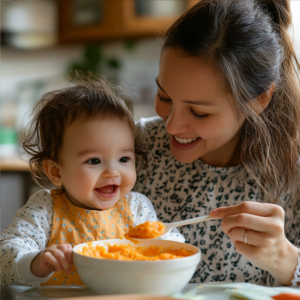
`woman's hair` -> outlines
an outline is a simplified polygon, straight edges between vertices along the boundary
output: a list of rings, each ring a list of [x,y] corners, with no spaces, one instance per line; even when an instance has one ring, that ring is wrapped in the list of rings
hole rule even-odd
[[[47,177],[44,171],[43,164],[43,160],[50,159],[59,163],[59,156],[63,143],[63,138],[66,128],[79,118],[83,118],[83,120],[102,119],[115,119],[124,121],[128,123],[135,135],[135,124],[131,113],[124,102],[118,95],[118,91],[102,76],[75,72],[70,75],[71,86],[63,89],[52,91],[44,95],[40,101],[35,106],[33,110],[33,119],[24,130],[22,138],[22,145],[24,149],[30,156],[29,164],[31,172],[36,183],[42,186],[42,183],[47,181]],[[140,140],[136,140],[135,149],[137,154],[144,154],[140,149]]]
[[[299,159],[299,129],[300,95],[298,72],[300,68],[288,31],[291,21],[290,5],[288,0],[276,0],[272,1],[252,0],[239,1],[233,0],[202,0],[179,18],[168,30],[165,35],[162,50],[169,48],[178,48],[188,55],[205,58],[220,68],[224,75],[226,83],[226,90],[231,92],[234,98],[237,112],[246,118],[242,127],[240,153],[240,160],[250,174],[262,189],[265,201],[284,205],[279,199],[287,192],[292,193],[296,192],[300,172]],[[255,105],[258,105],[257,98],[273,86],[274,90],[270,103],[264,111],[259,114],[255,112]]]

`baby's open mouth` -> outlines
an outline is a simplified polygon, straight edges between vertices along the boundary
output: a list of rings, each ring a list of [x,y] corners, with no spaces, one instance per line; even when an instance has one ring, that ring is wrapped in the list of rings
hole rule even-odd
[[[117,185],[107,185],[100,188],[97,188],[96,190],[101,193],[106,194],[110,194],[115,193],[118,187]]]
[[[113,198],[117,195],[119,187],[118,185],[108,185],[98,188],[95,189],[95,190],[100,197],[109,199]]]

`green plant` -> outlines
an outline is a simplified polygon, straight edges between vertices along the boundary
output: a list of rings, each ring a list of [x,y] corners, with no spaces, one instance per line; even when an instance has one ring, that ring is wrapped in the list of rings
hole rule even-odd
[[[86,45],[83,51],[83,56],[81,60],[79,61],[75,61],[70,64],[68,68],[68,72],[71,71],[78,71],[98,73],[105,73],[101,69],[102,67],[106,65],[109,69],[119,70],[120,69],[122,65],[120,59],[112,57],[113,58],[106,58],[103,53],[101,46],[98,44],[90,44]]]

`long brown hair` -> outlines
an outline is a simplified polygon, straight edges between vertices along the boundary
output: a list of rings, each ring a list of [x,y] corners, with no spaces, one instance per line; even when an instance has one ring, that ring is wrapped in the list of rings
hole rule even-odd
[[[240,160],[250,174],[261,187],[265,201],[283,205],[283,196],[287,193],[296,193],[300,171],[299,160],[300,141],[299,137],[300,105],[299,73],[300,67],[288,31],[291,24],[291,15],[290,4],[288,0],[275,0],[271,1],[255,0],[238,1],[234,0],[202,0],[179,18],[168,30],[165,35],[162,50],[169,48],[178,48],[182,50],[188,55],[209,58],[221,69],[224,74],[228,89],[234,96],[237,111],[245,116],[246,120],[242,127],[240,153]],[[275,88],[269,105],[262,113],[258,114],[248,105],[250,100],[255,104],[257,98],[270,89],[274,84]]]

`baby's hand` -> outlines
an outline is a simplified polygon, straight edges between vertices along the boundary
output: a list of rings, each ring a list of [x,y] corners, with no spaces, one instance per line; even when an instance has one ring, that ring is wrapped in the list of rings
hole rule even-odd
[[[35,276],[40,277],[44,277],[48,275],[54,271],[60,271],[64,270],[67,274],[71,271],[73,263],[72,258],[72,246],[69,244],[62,244],[58,245],[52,245],[48,247],[37,255],[34,259],[31,264],[31,271]]]

